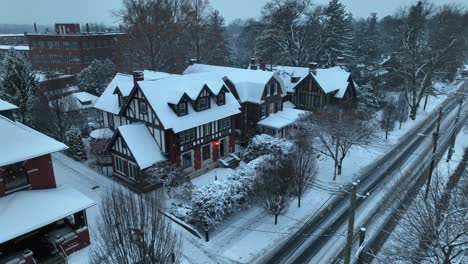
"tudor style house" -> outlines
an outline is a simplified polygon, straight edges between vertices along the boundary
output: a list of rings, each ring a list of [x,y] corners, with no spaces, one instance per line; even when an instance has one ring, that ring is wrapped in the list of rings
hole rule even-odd
[[[215,77],[224,81],[226,85],[241,105],[241,115],[238,116],[237,121],[240,135],[245,135],[251,131],[260,130],[260,132],[267,133],[279,137],[284,136],[286,129],[294,123],[300,113],[288,108],[283,108],[283,96],[286,95],[283,82],[279,75],[273,72],[265,71],[258,71],[227,67],[202,64],[191,64],[183,73],[184,75],[203,74],[207,76]],[[273,118],[283,122],[274,122]]]
[[[356,102],[356,94],[357,84],[353,81],[349,72],[339,66],[323,69],[318,69],[317,63],[310,63],[309,68],[303,67],[279,66],[275,66],[273,69],[281,78],[285,84],[285,88],[288,94],[287,99],[291,101],[297,109],[316,111],[320,110],[324,105],[337,104],[347,107],[353,107]]]
[[[14,106],[0,100],[0,161],[0,263],[23,263],[27,264],[44,263],[65,263],[68,255],[89,245],[90,241],[85,210],[95,204],[92,200],[75,190],[65,185],[57,185],[52,164],[51,153],[67,149],[65,145],[22,124],[14,121],[8,111],[14,110]],[[9,117],[3,116],[6,112]]]
[[[133,76],[121,74],[117,74],[96,103],[95,107],[102,110],[104,122],[103,126],[114,130],[114,134],[110,141],[108,148],[113,159],[113,175],[144,190],[149,186],[140,186],[146,169],[161,161],[168,160],[180,166],[187,175],[194,176],[215,166],[219,160],[225,166],[232,158],[239,159],[233,153],[235,149],[234,137],[235,125],[235,116],[239,114],[240,106],[226,85],[222,80],[202,75],[192,75],[188,76],[167,74],[158,72],[146,71],[142,72],[134,72]]]

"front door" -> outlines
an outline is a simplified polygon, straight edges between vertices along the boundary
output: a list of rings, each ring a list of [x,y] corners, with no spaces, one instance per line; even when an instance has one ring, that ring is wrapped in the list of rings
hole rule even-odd
[[[219,150],[220,152],[220,156],[221,158],[225,156],[225,139],[221,139],[223,140],[220,140],[220,146]]]

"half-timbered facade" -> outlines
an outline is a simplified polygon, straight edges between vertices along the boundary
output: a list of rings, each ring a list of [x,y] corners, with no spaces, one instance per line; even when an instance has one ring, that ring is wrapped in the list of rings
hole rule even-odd
[[[103,110],[104,126],[113,129],[115,133],[108,148],[113,158],[114,176],[118,177],[132,183],[138,183],[147,168],[158,162],[167,159],[180,166],[186,173],[194,175],[203,168],[214,166],[219,159],[228,155],[234,151],[235,116],[239,114],[240,106],[222,79],[210,78],[202,75],[184,76],[146,71],[144,72],[135,72],[133,76],[118,74],[104,92],[96,104],[97,108]]]
[[[59,261],[66,262],[66,256],[89,245],[90,241],[85,209],[94,205],[94,202],[74,189],[56,183],[52,162],[51,153],[66,149],[65,145],[26,126],[0,114],[0,129],[1,133],[0,142],[0,224],[1,228],[0,237],[0,263],[45,263],[49,261]]]
[[[274,73],[266,71],[255,71],[251,70],[227,67],[202,64],[192,64],[184,71],[184,75],[197,74],[203,74],[217,77],[224,80],[226,85],[241,105],[241,114],[237,118],[237,126],[240,135],[244,135],[249,132],[257,129],[258,122],[279,111],[282,111],[283,107],[282,103],[285,93],[282,81],[279,76]]]
[[[287,98],[299,109],[313,111],[317,111],[326,105],[337,104],[347,107],[353,107],[356,101],[356,91],[357,85],[352,79],[350,73],[338,66],[325,69],[318,69],[316,63],[310,63],[309,68],[301,67],[279,66],[275,66],[274,70],[283,80],[288,94]]]

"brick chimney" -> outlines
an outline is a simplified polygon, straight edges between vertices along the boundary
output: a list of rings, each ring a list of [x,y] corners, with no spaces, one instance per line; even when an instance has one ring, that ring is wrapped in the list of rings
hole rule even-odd
[[[135,86],[138,81],[143,81],[144,79],[144,75],[143,71],[133,71],[133,79]]]
[[[259,66],[257,63],[257,59],[254,57],[252,57],[250,63],[250,69],[253,70],[258,70]]]
[[[315,75],[317,73],[318,63],[314,62],[310,62],[309,65],[309,71]]]
[[[340,66],[344,65],[344,57],[337,57],[336,59],[336,63],[339,67]]]
[[[195,64],[198,63],[198,60],[194,58],[193,58],[189,60],[189,64],[190,66]]]

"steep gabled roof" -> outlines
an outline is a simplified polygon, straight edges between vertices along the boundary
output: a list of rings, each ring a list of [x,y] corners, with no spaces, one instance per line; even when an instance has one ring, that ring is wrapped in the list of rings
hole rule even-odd
[[[184,116],[178,116],[168,103],[175,104],[179,102],[183,96],[187,96],[192,101],[196,100],[200,93],[204,88],[208,88],[215,96],[225,87],[225,83],[222,80],[207,74],[191,74],[156,80],[139,81],[138,84],[151,106],[154,110],[165,129],[173,129],[176,133],[240,113],[239,109],[240,105],[231,93],[225,93],[225,104],[218,106],[214,98],[210,98],[210,102],[211,108],[197,112],[193,108],[191,104],[188,104],[188,114]]]
[[[0,142],[0,167],[18,162],[27,160],[66,149],[66,145],[18,122],[15,122],[0,115],[0,129],[1,133]]]
[[[283,88],[283,81],[276,73],[267,71],[252,70],[228,67],[202,64],[195,64],[188,67],[183,73],[184,75],[198,73],[208,73],[215,77],[227,79],[234,84],[237,92],[239,96],[240,102],[244,102],[261,103],[261,100],[265,86],[273,78],[277,80]]]

